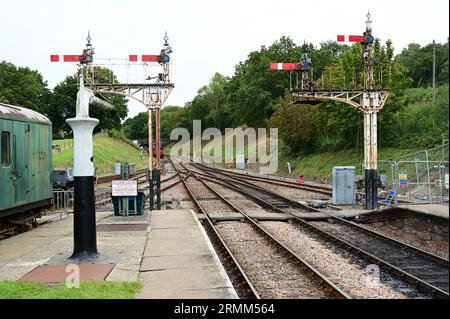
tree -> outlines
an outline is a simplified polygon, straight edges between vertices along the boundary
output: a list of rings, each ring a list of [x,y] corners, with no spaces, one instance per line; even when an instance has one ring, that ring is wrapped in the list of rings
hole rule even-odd
[[[53,95],[49,102],[48,113],[54,125],[53,131],[54,137],[60,138],[71,133],[71,128],[66,124],[65,120],[75,116],[77,94],[78,90],[78,77],[79,71],[75,75],[66,77],[66,79],[55,87],[53,91]],[[100,121],[94,132],[97,132],[103,129],[120,129],[122,120],[126,117],[128,111],[126,98],[120,95],[103,93],[97,94],[99,98],[106,100],[115,106],[115,109],[111,111],[106,111],[100,107],[94,104],[90,108],[90,116],[99,119]],[[117,83],[117,79],[112,71],[105,68],[95,67],[96,83]]]
[[[287,74],[283,72],[274,72],[269,69],[270,62],[294,62],[299,60],[301,49],[288,37],[282,37],[268,48],[262,47],[260,51],[255,51],[250,53],[247,60],[238,64],[235,69],[235,73],[226,87],[225,90],[228,96],[229,105],[231,112],[231,125],[238,126],[242,124],[246,124],[251,127],[263,127],[267,118],[269,118],[275,110],[279,98],[283,96],[285,91],[289,86],[289,78]]]
[[[187,127],[188,123],[188,119],[186,113],[186,109],[181,107],[175,106],[165,106],[160,112],[160,134],[161,138],[170,138],[170,134],[172,130],[178,127]],[[124,135],[128,138],[132,140],[148,138],[148,112],[141,112],[136,116],[132,118],[127,119],[123,124],[123,129]],[[155,125],[152,130],[155,134]]]
[[[398,61],[408,69],[408,77],[411,77],[413,87],[424,87],[432,85],[433,46],[433,42],[423,47],[415,43],[411,43],[397,57]],[[448,48],[448,40],[447,43],[442,44],[438,43],[436,45],[436,78],[437,84],[443,84],[448,83],[449,79],[448,70],[449,63]]]
[[[162,138],[170,139],[170,135],[173,129],[181,127],[187,127],[189,120],[187,117],[185,108],[176,106],[165,106],[161,111],[160,120],[161,118],[160,126],[161,128],[160,133]]]
[[[310,150],[314,143],[315,134],[317,129],[314,114],[314,106],[303,104],[292,104],[290,94],[286,94],[284,98],[280,100],[276,110],[268,121],[268,126],[270,127],[279,129],[279,135],[284,142],[289,146],[291,150]]]
[[[193,120],[201,120],[204,127],[216,127],[223,130],[230,121],[230,113],[227,101],[227,96],[225,90],[225,86],[229,83],[229,78],[224,76],[217,72],[211,79],[208,85],[206,85],[199,89],[195,98],[190,102],[186,104],[186,112],[189,123],[186,123],[190,129]]]
[[[132,140],[148,138],[148,112],[141,112],[136,116],[132,118],[128,118],[123,124],[123,130],[125,137]]]
[[[0,64],[0,102],[2,102],[31,109],[44,114],[48,116],[48,103],[51,93],[47,87],[47,83],[43,79],[42,75],[38,71],[32,70],[27,67],[17,67],[11,63],[3,61]]]

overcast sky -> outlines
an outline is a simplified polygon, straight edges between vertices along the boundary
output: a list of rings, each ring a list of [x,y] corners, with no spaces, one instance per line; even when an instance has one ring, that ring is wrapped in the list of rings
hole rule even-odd
[[[206,84],[216,71],[231,76],[237,63],[245,59],[249,52],[260,49],[261,45],[268,46],[283,35],[291,36],[298,44],[306,40],[317,45],[322,41],[335,40],[337,34],[361,34],[365,27],[366,14],[369,8],[372,14],[374,35],[384,40],[392,39],[397,53],[409,43],[414,42],[424,45],[432,41],[443,42],[447,41],[449,26],[449,0],[373,0],[342,0],[338,1],[324,0],[303,1],[297,0],[280,1],[268,0],[251,1],[239,0],[174,0],[168,1],[120,0],[0,0],[0,59],[22,66],[28,66],[39,71],[48,82],[50,89],[77,70],[74,63],[49,63],[49,54],[80,54],[85,45],[86,33],[90,30],[97,57],[126,57],[130,54],[157,54],[162,47],[164,31],[167,30],[173,50],[173,80],[176,86],[166,105],[182,105],[193,98],[200,87]],[[145,110],[143,106],[129,102],[130,117]],[[117,74],[126,74],[124,67],[116,67]],[[132,77],[140,77],[142,70],[132,71]]]

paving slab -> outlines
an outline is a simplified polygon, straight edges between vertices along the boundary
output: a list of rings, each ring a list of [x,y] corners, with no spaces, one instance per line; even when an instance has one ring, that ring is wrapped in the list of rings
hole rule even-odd
[[[81,280],[138,281],[143,282],[143,289],[136,297],[141,298],[238,298],[236,293],[208,238],[195,213],[191,210],[178,210],[174,211],[159,211],[145,214],[145,216],[115,217],[112,212],[96,212],[97,225],[111,231],[97,231],[97,247],[101,256],[107,257],[91,263],[92,267],[109,267],[90,275],[90,271],[83,271]],[[0,280],[35,280],[49,282],[63,282],[68,275],[65,271],[68,263],[67,259],[73,251],[73,215],[60,219],[55,218],[51,222],[36,229],[4,240],[0,242]]]
[[[143,299],[236,299],[236,296],[230,292],[229,288],[211,288],[209,289],[185,289],[162,291],[157,289],[153,290],[147,290],[139,294],[139,297]]]
[[[136,297],[146,299],[177,298],[237,298],[237,295],[206,234],[195,213],[191,210],[176,210],[172,211],[162,211],[152,212],[151,221],[151,230],[148,235],[148,241],[144,252],[138,280],[143,282],[143,289]]]
[[[193,254],[181,255],[160,256],[152,257],[144,257],[142,261],[141,267],[141,271],[152,271],[165,269],[169,269],[186,268],[186,264],[192,267],[196,267],[213,266],[216,262],[211,254],[208,253],[203,255],[191,255]]]
[[[36,229],[1,241],[0,246],[0,280],[17,280],[37,267],[50,264],[54,265],[67,264],[67,259],[71,254],[73,250],[73,214],[63,219],[57,219]],[[112,259],[119,269],[110,273],[114,278],[128,280],[132,277],[137,280],[143,252],[146,242],[147,231],[122,231],[118,232],[97,232],[97,247],[100,255]],[[112,212],[96,212],[97,223],[111,224],[110,219],[114,217]],[[116,274],[120,271],[126,271],[135,275],[126,277]],[[132,216],[127,222],[135,222]],[[95,263],[103,263],[104,258]]]

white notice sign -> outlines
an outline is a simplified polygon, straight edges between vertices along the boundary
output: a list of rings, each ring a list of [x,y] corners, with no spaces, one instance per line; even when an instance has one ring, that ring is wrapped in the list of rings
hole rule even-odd
[[[138,187],[137,186],[137,181],[135,180],[113,180],[112,183],[112,196],[137,196]]]
[[[445,174],[445,188],[448,189],[449,189],[449,174]]]

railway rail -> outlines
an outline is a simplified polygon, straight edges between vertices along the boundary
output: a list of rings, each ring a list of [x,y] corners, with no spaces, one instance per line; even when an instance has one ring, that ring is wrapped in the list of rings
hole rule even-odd
[[[195,164],[209,170],[219,172],[228,176],[233,176],[238,177],[244,180],[253,181],[279,186],[290,188],[303,190],[324,195],[331,197],[332,195],[332,188],[327,186],[323,186],[316,184],[309,184],[307,183],[299,184],[295,182],[273,178],[266,176],[259,176],[253,175],[246,173],[241,173],[213,167],[207,166],[203,164],[197,163]],[[414,204],[415,202],[403,198],[399,198],[396,200],[400,203],[405,203]],[[386,203],[387,197],[379,196],[379,205],[385,205]],[[360,198],[364,198],[364,192],[357,192],[357,194]],[[329,205],[330,208],[336,208],[335,206]]]
[[[332,242],[369,262],[376,264],[382,269],[415,286],[420,290],[426,293],[430,293],[436,298],[448,298],[449,273],[447,260],[382,234],[350,221],[330,215],[327,222],[308,222],[294,215],[296,209],[304,209],[301,204],[296,207],[289,198],[283,203],[283,196],[254,185],[247,181],[238,180],[217,170],[206,168],[197,164],[189,164],[196,169],[196,174],[184,164],[185,174],[194,174],[199,178],[215,183],[236,191],[264,207],[276,212],[290,215],[296,226],[313,233],[328,242]],[[309,212],[320,211],[307,206]]]
[[[254,298],[266,298],[272,296],[274,290],[285,296],[292,298],[351,298],[347,294],[304,260],[288,247],[279,241],[272,235],[258,224],[254,219],[241,210],[211,187],[201,176],[181,165],[182,171],[173,164],[175,169],[196,207],[206,218],[205,227],[216,243],[221,248],[223,260],[232,261],[232,267],[235,279],[238,272],[238,287],[245,287],[240,295],[249,295]],[[270,271],[257,272],[256,270],[241,266],[229,246],[245,245],[235,237],[224,239],[221,235],[217,225],[213,222],[203,204],[200,203],[199,196],[193,189],[192,183],[201,183],[205,190],[213,194],[234,211],[240,213],[243,217],[248,234],[246,238],[253,238],[255,245],[260,245],[260,249],[246,251],[262,264],[272,264]],[[270,252],[269,256],[262,253],[265,249]],[[257,279],[255,285],[251,282],[250,278]],[[188,182],[189,177],[193,178]]]
[[[112,175],[109,175],[107,176],[98,177],[97,180],[97,184],[101,184],[108,183],[114,180],[119,179],[120,179],[120,176]],[[138,179],[143,177],[144,176],[145,176],[146,169],[141,169],[136,171],[136,175],[129,179]]]
[[[267,177],[260,177],[252,175],[230,171],[225,170],[204,165],[199,163],[193,164],[197,167],[202,167],[202,168],[211,172],[215,172],[231,177],[239,178],[244,180],[251,181],[256,181],[274,185],[286,187],[303,190],[315,193],[324,194],[322,195],[332,196],[332,189],[329,187],[323,186],[304,183],[305,184],[300,184],[293,182],[280,180]]]

